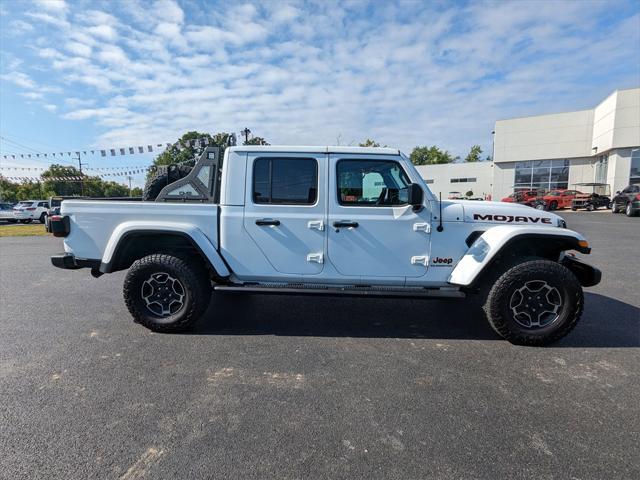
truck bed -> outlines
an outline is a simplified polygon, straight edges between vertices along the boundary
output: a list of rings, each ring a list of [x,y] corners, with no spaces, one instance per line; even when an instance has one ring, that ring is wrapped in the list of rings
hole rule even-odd
[[[189,228],[197,227],[215,247],[217,240],[217,226],[218,204],[173,203],[136,201],[136,202],[80,200],[65,200],[61,207],[61,214],[70,217],[70,234],[64,239],[65,251],[71,252],[69,245],[73,245],[73,252],[78,258],[91,259],[101,259],[113,234],[135,226],[137,230],[146,229],[152,231],[174,225]]]

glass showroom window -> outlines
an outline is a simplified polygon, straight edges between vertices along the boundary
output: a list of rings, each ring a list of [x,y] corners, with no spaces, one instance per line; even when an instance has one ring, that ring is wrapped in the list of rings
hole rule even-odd
[[[629,184],[640,184],[640,149],[633,149],[631,153],[631,161],[630,180]]]
[[[599,155],[595,164],[594,182],[599,183],[607,183],[608,163],[608,155]]]
[[[563,160],[544,160],[517,162],[515,170],[515,182],[514,187],[518,189],[529,188],[543,188],[548,190],[561,189],[568,189],[569,161],[565,159]]]

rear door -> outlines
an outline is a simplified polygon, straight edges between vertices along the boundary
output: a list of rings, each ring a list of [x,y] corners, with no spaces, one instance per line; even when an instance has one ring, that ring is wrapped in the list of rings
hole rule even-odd
[[[299,154],[268,152],[257,152],[248,154],[245,194],[244,228],[271,265],[276,271],[284,274],[305,275],[316,275],[322,273],[325,257],[326,176],[327,162],[327,154]]]
[[[350,277],[357,276],[369,278],[382,277],[419,277],[425,275],[429,262],[430,238],[430,215],[426,207],[416,213],[407,202],[407,188],[411,180],[399,161],[391,157],[363,158],[353,155],[331,154],[329,165],[328,257],[332,264],[341,275]]]

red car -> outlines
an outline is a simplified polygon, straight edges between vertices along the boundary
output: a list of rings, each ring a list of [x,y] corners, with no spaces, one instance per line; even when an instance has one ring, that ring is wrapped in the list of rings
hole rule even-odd
[[[538,197],[539,192],[535,190],[520,190],[522,191],[517,191],[501,200],[502,202],[517,203],[526,204],[536,200]]]
[[[552,190],[542,197],[544,204],[545,210],[553,210],[567,208],[571,208],[572,204],[572,201],[577,194],[581,194],[582,192],[575,190]]]

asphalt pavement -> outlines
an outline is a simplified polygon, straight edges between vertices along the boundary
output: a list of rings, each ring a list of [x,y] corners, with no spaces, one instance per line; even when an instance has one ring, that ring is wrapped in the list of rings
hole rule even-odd
[[[564,215],[570,227],[587,235],[594,249],[586,259],[603,270],[603,283],[587,290],[583,320],[569,336],[550,348],[516,347],[496,337],[478,311],[465,301],[221,295],[212,301],[206,319],[189,334],[165,335],[152,333],[131,321],[122,299],[123,272],[94,279],[87,270],[65,271],[52,267],[48,256],[62,250],[60,240],[52,237],[0,238],[0,479],[177,478],[263,479],[268,478],[402,479],[519,478],[640,479],[640,305],[639,218],[579,212]]]

